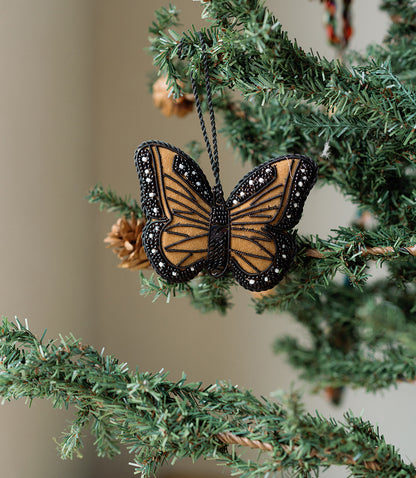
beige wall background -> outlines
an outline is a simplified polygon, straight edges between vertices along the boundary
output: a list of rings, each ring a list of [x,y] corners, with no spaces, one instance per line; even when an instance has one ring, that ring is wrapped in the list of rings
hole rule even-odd
[[[320,396],[310,395],[308,386],[299,382],[283,357],[272,355],[271,344],[276,336],[297,330],[290,316],[255,316],[248,291],[236,290],[233,312],[225,317],[198,314],[183,298],[168,304],[139,296],[138,275],[118,269],[117,260],[102,242],[115,216],[100,212],[83,199],[89,187],[96,183],[109,184],[121,194],[138,194],[138,183],[132,160],[135,147],[145,139],[161,139],[181,147],[192,139],[201,139],[196,118],[167,119],[153,107],[146,76],[152,70],[150,57],[144,52],[154,9],[169,2],[134,0],[0,0],[0,216],[2,221],[0,294],[1,314],[29,319],[30,328],[39,334],[47,327],[49,337],[71,333],[98,347],[143,370],[169,369],[174,380],[185,370],[190,380],[201,380],[207,384],[222,378],[266,396],[275,390],[294,387],[304,390],[308,408],[339,418],[348,408],[379,424],[383,434],[411,459],[416,459],[411,435],[416,423],[413,407],[415,386],[400,385],[398,390],[369,396],[360,391],[348,391],[343,406],[334,409]],[[126,454],[112,461],[96,458],[88,437],[83,460],[60,461],[53,438],[59,439],[72,414],[53,409],[50,403],[35,401],[30,408],[22,401],[4,404],[0,409],[0,475],[10,478],[37,477],[126,477],[134,475]],[[306,47],[331,57],[333,51],[326,45],[322,21],[322,6],[318,1],[294,0],[271,0],[267,3],[293,37]],[[342,222],[348,223],[355,209],[331,188],[314,189],[301,222],[301,232],[324,234]],[[360,49],[369,41],[381,41],[388,19],[377,11],[378,0],[354,3],[355,35],[352,46]],[[229,191],[245,172],[224,142],[220,143],[224,188]],[[181,9],[184,29],[192,24],[201,25],[199,3],[188,0],[175,1]],[[218,468],[201,461],[193,467],[183,461],[174,468],[166,467],[165,472],[218,472]],[[329,470],[324,476],[335,477],[347,476],[345,470]]]

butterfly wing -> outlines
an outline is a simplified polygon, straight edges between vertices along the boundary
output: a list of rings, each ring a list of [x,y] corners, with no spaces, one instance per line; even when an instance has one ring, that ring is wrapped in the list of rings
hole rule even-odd
[[[193,278],[205,267],[208,247],[209,222],[212,200],[212,191],[205,175],[193,159],[175,147],[159,141],[147,141],[139,146],[135,154],[135,163],[140,183],[142,207],[146,217],[146,223],[142,235],[144,249],[152,266],[161,277],[172,282],[184,282]]]
[[[242,179],[233,190],[227,202],[230,215],[230,267],[237,281],[248,290],[259,291],[270,289],[282,279],[294,257],[296,250],[296,245],[291,235],[285,231],[294,227],[300,220],[305,201],[317,177],[317,166],[309,157],[298,155],[285,155],[271,160],[255,168]]]

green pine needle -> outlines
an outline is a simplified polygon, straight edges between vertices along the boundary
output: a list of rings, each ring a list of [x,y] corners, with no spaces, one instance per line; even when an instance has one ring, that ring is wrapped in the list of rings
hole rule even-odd
[[[61,408],[74,405],[77,411],[75,419],[61,442],[61,452],[64,457],[72,457],[82,447],[81,432],[89,425],[96,439],[97,453],[101,456],[112,456],[119,453],[119,447],[122,443],[133,456],[132,463],[136,470],[145,476],[154,475],[163,463],[183,457],[212,459],[231,468],[234,473],[250,478],[285,470],[307,476],[318,473],[320,468],[335,465],[346,465],[354,476],[373,476],[376,471],[378,478],[415,476],[416,469],[412,464],[404,462],[398,453],[371,424],[348,413],[341,422],[304,412],[297,396],[292,394],[280,403],[258,399],[250,392],[222,382],[206,387],[199,383],[187,383],[184,376],[177,382],[170,382],[163,370],[157,373],[130,371],[127,365],[88,346],[71,336],[43,343],[18,321],[16,325],[3,318],[0,329],[0,395],[6,400],[22,398],[46,398],[53,402],[54,407]],[[250,440],[254,447],[260,442],[272,451],[263,453],[259,463],[235,454],[236,445],[227,446],[220,437],[224,433],[236,438],[241,437]]]
[[[121,215],[130,217],[133,213],[134,216],[139,218],[143,216],[142,210],[135,199],[133,199],[129,196],[123,198],[119,196],[109,187],[105,190],[101,185],[97,185],[90,189],[86,198],[91,203],[98,203],[101,210],[106,210],[109,212],[115,212]]]

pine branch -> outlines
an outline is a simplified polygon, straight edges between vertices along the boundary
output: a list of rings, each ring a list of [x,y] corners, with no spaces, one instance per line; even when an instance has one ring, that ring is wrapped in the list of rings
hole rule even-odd
[[[143,217],[143,213],[136,200],[127,195],[125,198],[118,196],[109,186],[106,191],[102,186],[96,184],[88,193],[86,199],[91,203],[98,203],[101,210],[106,210],[109,212],[116,212],[129,218],[132,214],[137,218]]]
[[[137,471],[147,475],[153,474],[165,460],[187,456],[196,459],[200,457],[215,459],[245,477],[254,477],[287,469],[306,477],[318,472],[319,468],[334,465],[346,465],[354,476],[387,478],[393,476],[416,476],[416,467],[404,462],[394,448],[387,444],[371,424],[349,414],[340,422],[304,413],[297,397],[293,395],[280,404],[257,399],[249,392],[222,382],[204,389],[200,384],[186,384],[184,377],[176,383],[168,381],[166,373],[129,372],[126,364],[120,364],[113,356],[106,356],[70,337],[61,339],[58,346],[53,342],[43,343],[17,321],[17,326],[4,319],[0,331],[0,394],[7,400],[23,397],[51,399],[55,407],[62,408],[72,404],[78,408],[77,418],[62,442],[62,453],[70,457],[80,446],[80,431],[91,421],[98,452],[107,455],[118,453],[118,444],[124,444],[135,457],[133,465]],[[224,443],[235,443],[243,447],[253,447],[269,451],[260,464],[235,455]]]
[[[263,104],[256,98],[249,102],[219,101],[214,102],[217,109],[223,113],[223,124],[220,133],[228,138],[229,144],[237,151],[239,157],[243,163],[248,162],[255,166],[277,156],[286,154],[290,152],[306,154],[315,158],[323,151],[326,140],[313,132],[307,130],[297,118],[308,118],[311,113],[310,105],[298,105],[294,110],[292,102],[282,105],[278,100],[272,100],[267,105]]]
[[[322,178],[337,185],[357,203],[371,211],[381,222],[388,225],[401,224],[413,229],[416,225],[415,197],[416,179],[406,170],[407,166],[414,167],[415,150],[416,97],[412,87],[408,88],[392,70],[388,61],[382,62],[375,61],[350,68],[338,62],[322,59],[317,55],[307,54],[295,43],[291,43],[279,23],[261,2],[241,1],[222,2],[214,0],[205,5],[204,15],[213,18],[211,26],[204,33],[208,44],[211,63],[211,80],[219,98],[229,88],[240,90],[246,98],[254,99],[256,114],[244,115],[235,121],[236,112],[226,113],[224,131],[244,160],[248,158],[257,164],[275,155],[280,141],[287,151],[296,148],[298,152],[317,155],[321,150],[325,139],[331,147],[330,158],[320,158]],[[189,31],[180,36],[173,32],[154,28],[151,48],[156,66],[168,73],[172,85],[179,79],[186,80],[190,71],[200,77],[201,49],[195,32]],[[187,57],[185,63],[177,60],[179,41]],[[296,126],[286,126],[292,119]],[[273,119],[273,108],[278,104],[277,108]],[[285,119],[276,121],[277,116]]]
[[[291,152],[300,152],[319,159],[320,179],[337,186],[356,203],[372,212],[380,221],[389,224],[408,225],[411,229],[415,223],[415,196],[416,182],[410,171],[405,171],[406,164],[412,163],[414,168],[414,156],[410,155],[407,146],[399,146],[392,142],[384,143],[382,148],[374,149],[374,133],[366,121],[355,117],[332,115],[318,111],[309,105],[296,105],[291,100],[282,106],[275,98],[266,106],[255,100],[248,103],[216,100],[216,105],[224,114],[224,124],[221,133],[228,137],[229,143],[237,150],[243,162],[248,161],[256,165],[280,154]],[[329,146],[329,152],[324,155],[323,150]]]
[[[231,287],[235,285],[234,279],[229,275],[215,279],[208,275],[201,274],[195,279],[186,283],[178,283],[180,284],[170,283],[160,278],[155,279],[154,274],[148,279],[140,272],[141,284],[141,294],[146,296],[154,293],[154,301],[161,297],[166,297],[166,301],[169,303],[172,297],[180,297],[189,296],[191,301],[192,305],[203,313],[216,311],[223,315],[232,307],[231,298]]]
[[[201,275],[195,286],[191,299],[191,304],[202,312],[218,311],[223,316],[233,305],[231,301],[232,297],[231,288],[236,285],[234,279],[231,274],[227,274],[223,277],[219,278],[214,278],[208,275]]]
[[[305,105],[297,106],[290,102],[284,105],[273,99],[268,105],[263,105],[256,101],[238,103],[218,100],[215,105],[224,112],[224,124],[221,133],[228,137],[229,143],[237,150],[243,162],[248,161],[256,165],[278,155],[293,151],[307,154],[319,159],[320,179],[337,186],[356,203],[370,211],[383,223],[407,225],[412,229],[415,222],[415,198],[416,181],[409,171],[405,172],[405,165],[414,161],[406,146],[399,147],[392,143],[384,144],[382,148],[375,150],[367,122],[354,117],[352,121],[353,125],[359,124],[361,128],[353,129],[349,117],[325,114]],[[326,146],[329,146],[329,154],[322,153]],[[339,128],[338,134],[334,134],[334,129]],[[350,144],[354,144],[354,150],[351,149]]]
[[[169,7],[163,7],[155,11],[156,20],[152,22],[152,24],[149,28],[149,32],[152,34],[157,34],[161,31],[165,31],[170,28],[175,27],[179,25],[179,12],[174,5],[170,4]]]
[[[152,294],[154,294],[153,302],[162,296],[166,297],[166,301],[169,303],[172,297],[181,297],[188,293],[193,294],[193,290],[192,286],[187,283],[171,283],[159,277],[155,277],[153,273],[148,280],[140,271],[141,287],[140,294],[146,296]]]
[[[414,381],[416,371],[415,363],[416,353],[416,318],[415,311],[416,292],[413,287],[393,288],[391,279],[385,279],[370,284],[364,287],[362,292],[345,284],[332,282],[321,294],[319,290],[309,295],[300,295],[297,300],[288,304],[288,309],[294,317],[309,333],[308,345],[300,344],[296,338],[286,337],[276,340],[275,351],[287,353],[291,364],[302,371],[300,377],[313,383],[315,388],[347,386],[362,387],[370,391],[395,385],[399,381]]]
[[[306,54],[297,44],[292,44],[278,22],[262,3],[249,1],[227,1],[211,0],[205,7],[205,15],[213,18],[213,25],[205,32],[210,49],[209,54],[215,66],[212,72],[212,79],[219,89],[236,87],[247,97],[259,95],[266,104],[274,97],[283,98],[291,97],[324,106],[329,109],[336,108],[338,113],[351,116],[358,116],[366,120],[369,127],[380,131],[380,138],[391,139],[400,144],[413,145],[416,141],[414,126],[416,116],[415,99],[413,92],[397,86],[400,82],[391,81],[394,76],[387,65],[378,65],[348,68],[337,61],[329,61],[312,54]],[[189,30],[182,38],[170,31],[168,35],[161,31],[157,37],[153,37],[151,50],[154,54],[155,64],[172,78],[176,76],[173,58],[177,56],[178,43],[181,39],[187,50],[188,70],[198,74],[201,61],[201,50],[196,35]]]
[[[288,338],[276,340],[274,352],[286,353],[292,366],[303,371],[299,377],[310,382],[317,388],[348,386],[355,388],[362,388],[369,392],[373,392],[382,389],[386,389],[402,381],[411,382],[416,381],[415,355],[406,353],[399,349],[393,348],[385,352],[382,359],[367,356],[367,354],[354,352],[349,354],[345,354],[332,348],[309,349],[300,345],[295,339]]]
[[[386,246],[384,247],[369,247],[364,250],[360,251],[361,257],[372,256],[376,256],[380,255],[384,256],[400,253],[409,254],[416,257],[416,246],[403,247],[397,251],[394,247],[390,246]],[[316,249],[307,249],[305,255],[309,257],[320,258],[325,258],[325,253],[321,252]]]
[[[398,16],[397,23],[400,24],[405,24],[409,26],[415,26],[416,18],[416,7],[414,1],[410,0],[383,0],[380,9],[386,11],[392,16]],[[412,30],[413,34],[416,30]]]
[[[381,10],[385,10],[390,16],[391,22],[387,35],[382,44],[376,44],[370,45],[362,55],[357,52],[349,52],[348,57],[352,63],[369,64],[376,58],[379,63],[387,62],[391,64],[392,71],[399,76],[401,80],[409,89],[414,90],[416,74],[416,39],[415,35],[416,31],[416,11],[414,3],[412,0],[393,1],[389,0],[381,1]]]
[[[345,274],[353,285],[361,288],[369,278],[367,266],[369,260],[377,259],[379,265],[386,261],[390,262],[400,260],[407,255],[416,256],[416,250],[415,241],[413,234],[409,234],[401,228],[391,227],[376,232],[364,231],[358,228],[342,228],[334,230],[335,234],[327,239],[316,237],[305,237],[297,239],[299,250],[289,277],[289,281],[277,287],[278,295],[257,300],[257,312],[279,308],[285,308],[301,294],[325,289],[338,271]],[[203,312],[215,310],[223,314],[231,307],[231,288],[235,283],[233,278],[229,276],[216,280],[207,275],[201,274],[197,280],[184,284],[172,284],[160,279],[155,280],[153,276],[148,279],[141,275],[142,285],[141,294],[146,295],[154,294],[154,300],[164,295],[169,303],[172,297],[189,295],[192,304]],[[100,188],[94,188],[90,195],[96,202],[101,201],[101,209],[122,210],[141,212],[136,202],[122,199],[113,192],[106,193]],[[135,243],[141,244],[141,237],[129,238]],[[137,233],[141,236],[141,228]]]

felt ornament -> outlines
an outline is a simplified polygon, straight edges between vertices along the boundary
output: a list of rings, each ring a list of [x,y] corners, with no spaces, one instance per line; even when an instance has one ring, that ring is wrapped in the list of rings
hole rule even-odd
[[[304,155],[290,154],[272,159],[254,169],[241,179],[226,201],[220,181],[215,121],[210,89],[208,65],[202,34],[199,34],[203,53],[207,101],[210,114],[212,137],[212,148],[207,134],[194,78],[191,78],[196,105],[216,184],[211,187],[204,173],[192,158],[176,147],[160,141],[148,141],[141,144],[135,154],[135,163],[140,183],[142,208],[146,217],[146,223],[142,235],[143,246],[150,263],[159,275],[170,282],[179,283],[189,281],[203,270],[217,279],[230,271],[238,283],[248,290],[261,291],[274,287],[285,275],[296,253],[296,244],[292,234],[287,232],[299,222],[305,201],[317,177],[317,167],[313,160]]]

